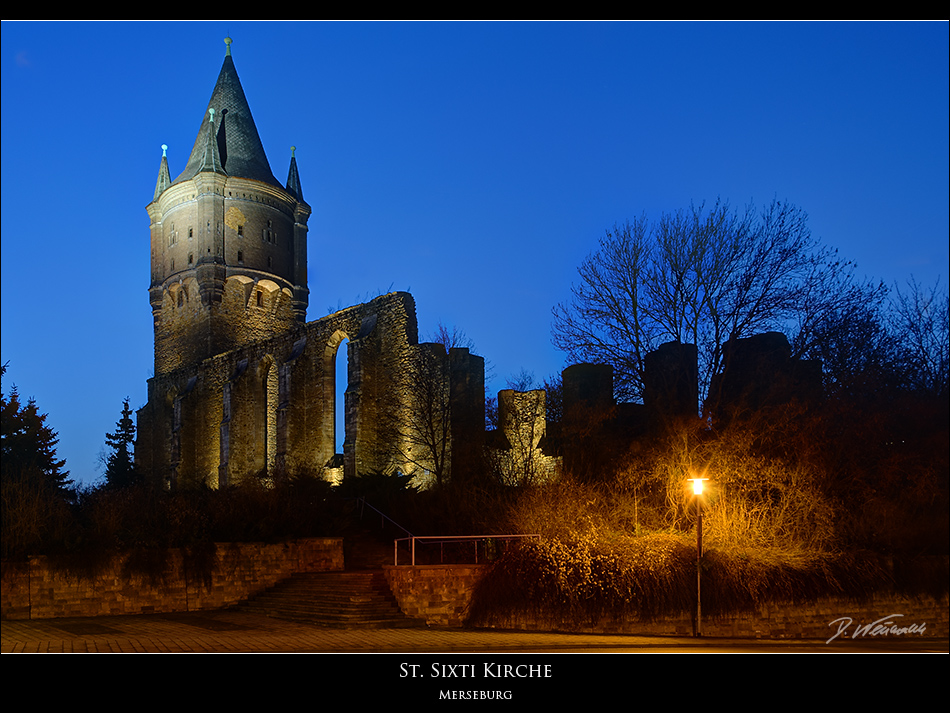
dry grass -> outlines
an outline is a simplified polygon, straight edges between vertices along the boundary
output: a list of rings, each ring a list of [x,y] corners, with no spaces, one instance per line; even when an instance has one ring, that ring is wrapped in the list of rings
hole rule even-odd
[[[691,612],[695,606],[696,570],[696,541],[684,534],[659,532],[602,541],[591,537],[569,540],[546,539],[526,543],[505,553],[478,585],[470,609],[470,624],[480,626],[499,624],[513,616],[531,614],[578,622],[595,621],[604,614],[651,620],[667,615]],[[889,574],[876,557],[812,555],[800,550],[791,552],[772,549],[724,550],[713,548],[705,551],[702,561],[703,611],[709,616],[723,616],[737,611],[752,610],[765,603],[807,601],[831,595],[859,598],[891,583]]]
[[[488,626],[524,612],[577,622],[593,621],[605,613],[647,619],[689,611],[695,607],[697,498],[691,491],[686,477],[709,477],[702,499],[704,554],[702,561],[703,611],[712,617],[753,609],[770,602],[810,601],[831,595],[862,599],[877,591],[896,590],[911,594],[939,594],[947,592],[947,558],[908,560],[885,556],[885,552],[845,551],[841,531],[848,509],[835,502],[825,485],[826,474],[809,454],[784,442],[790,424],[777,421],[765,428],[760,425],[713,436],[698,429],[680,431],[649,449],[640,448],[616,471],[596,482],[564,479],[560,482],[523,490],[508,512],[510,532],[541,534],[541,540],[507,552],[481,581],[471,606],[471,624]]]

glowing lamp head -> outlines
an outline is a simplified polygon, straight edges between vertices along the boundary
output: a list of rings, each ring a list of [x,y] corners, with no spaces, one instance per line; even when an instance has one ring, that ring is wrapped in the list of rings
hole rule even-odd
[[[694,494],[698,495],[702,494],[703,490],[703,483],[707,478],[692,478],[688,479],[693,483],[693,490]]]

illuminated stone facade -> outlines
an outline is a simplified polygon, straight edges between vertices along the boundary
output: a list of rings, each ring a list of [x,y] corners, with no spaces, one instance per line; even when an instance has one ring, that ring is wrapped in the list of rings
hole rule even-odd
[[[304,200],[296,162],[292,155],[287,183],[281,184],[272,173],[232,60],[229,48],[187,165],[173,181],[164,151],[152,203],[147,208],[151,221],[151,282],[149,293],[154,325],[154,377],[148,381],[148,404],[138,412],[137,462],[143,470],[174,485],[199,484],[220,487],[254,477],[270,479],[295,472],[323,476],[341,473],[335,448],[337,379],[346,379],[342,474],[400,471],[426,477],[429,456],[412,417],[420,412],[424,396],[417,384],[420,363],[438,375],[440,407],[437,411],[449,459],[441,471],[461,473],[480,451],[484,430],[484,360],[464,350],[419,344],[414,299],[407,293],[392,293],[308,323],[305,318],[308,301],[307,244],[310,207]],[[347,340],[347,375],[336,375],[337,350]]]
[[[509,389],[498,392],[498,429],[490,444],[489,455],[494,469],[502,483],[509,485],[533,485],[557,479],[560,474],[561,458],[548,452],[547,431],[546,391],[542,389],[519,391]]]

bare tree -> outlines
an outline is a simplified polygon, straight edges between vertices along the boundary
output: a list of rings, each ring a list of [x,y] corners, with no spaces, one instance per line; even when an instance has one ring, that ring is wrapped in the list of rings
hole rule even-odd
[[[853,266],[836,258],[835,252],[821,246],[809,233],[806,213],[794,206],[774,201],[759,213],[751,206],[740,212],[721,202],[664,215],[654,223],[644,217],[609,231],[579,268],[579,282],[572,287],[572,299],[553,308],[553,343],[576,362],[606,362],[614,367],[616,396],[622,400],[642,400],[645,356],[665,342],[694,343],[698,349],[700,394],[705,397],[713,376],[722,369],[725,343],[768,330],[784,331],[792,341],[806,339],[831,300],[865,294],[867,287],[854,283],[851,273]]]
[[[399,434],[400,452],[401,458],[426,480],[442,486],[451,475],[452,420],[451,373],[449,362],[449,354],[453,348],[473,348],[473,343],[460,329],[447,327],[440,323],[428,342],[419,344],[405,373],[405,386],[409,391],[412,407],[406,412]]]
[[[902,352],[902,360],[906,368],[906,380],[911,388],[945,397],[948,393],[948,372],[950,368],[950,300],[946,291],[940,289],[939,280],[929,291],[911,278],[905,291],[895,288],[892,303],[892,324]]]

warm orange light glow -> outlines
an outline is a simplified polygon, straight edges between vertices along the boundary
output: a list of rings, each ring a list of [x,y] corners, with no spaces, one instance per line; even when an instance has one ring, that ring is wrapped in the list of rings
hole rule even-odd
[[[708,479],[704,478],[691,478],[687,479],[693,483],[693,492],[697,495],[702,494],[703,490],[703,482]]]

